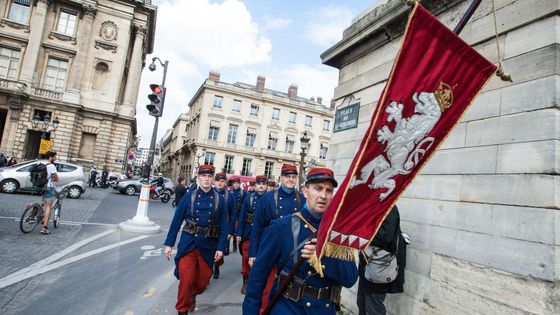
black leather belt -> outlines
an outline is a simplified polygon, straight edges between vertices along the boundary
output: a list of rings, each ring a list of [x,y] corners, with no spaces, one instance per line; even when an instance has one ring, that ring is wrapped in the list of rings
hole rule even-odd
[[[245,222],[248,223],[253,223],[254,217],[255,216],[254,213],[246,213],[245,218]]]
[[[319,300],[330,300],[338,305],[340,302],[341,286],[337,285],[321,288],[311,286],[306,284],[305,280],[302,279],[296,276],[292,280],[288,285],[286,290],[283,294],[283,296],[296,302],[300,300],[304,296],[310,297]],[[285,281],[287,274],[284,270],[280,274],[279,283]]]
[[[186,220],[186,222],[183,228],[183,232],[184,231],[191,234],[202,234],[206,236],[206,237],[210,237],[217,238],[219,235],[219,226],[217,225],[210,225],[207,227],[202,227],[198,225],[193,221],[189,220]]]

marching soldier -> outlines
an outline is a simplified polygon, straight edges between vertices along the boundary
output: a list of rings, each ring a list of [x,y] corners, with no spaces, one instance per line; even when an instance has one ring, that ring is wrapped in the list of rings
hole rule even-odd
[[[172,250],[183,221],[185,222],[175,257],[175,275],[179,280],[178,294],[176,308],[179,314],[186,314],[190,311],[194,311],[196,302],[196,295],[201,294],[208,286],[214,262],[221,259],[227,246],[228,225],[228,218],[224,198],[211,187],[214,180],[214,167],[210,165],[201,165],[198,171],[198,189],[185,195],[182,201],[176,209],[165,243],[164,255],[169,260],[171,256]]]
[[[227,211],[228,215],[229,228],[230,234],[228,234],[228,242],[232,238],[233,230],[232,221],[230,215],[233,211],[234,207],[234,199],[230,191],[226,189],[227,181],[227,177],[225,173],[221,172],[216,174],[214,178],[214,189],[220,194],[224,197]],[[214,279],[218,279],[220,275],[220,267],[225,262],[223,257],[214,264],[213,277]],[[229,253],[229,247],[228,245],[224,254],[226,257]]]
[[[239,243],[240,249],[242,256],[242,268],[243,284],[241,290],[241,294],[245,294],[247,287],[247,280],[250,272],[249,259],[249,250],[250,236],[258,202],[267,190],[267,177],[263,175],[256,177],[255,191],[246,198],[245,199],[241,210],[238,216],[238,223],[236,231],[236,238]]]
[[[325,168],[313,168],[308,173],[304,193],[306,200],[305,205],[301,211],[274,221],[264,232],[255,262],[248,281],[247,293],[243,305],[243,314],[251,315],[258,314],[261,306],[261,295],[267,281],[267,276],[274,266],[281,271],[272,290],[271,294],[275,294],[279,287],[278,282],[284,281],[300,257],[306,259],[314,255],[316,244],[316,237],[309,240],[314,234],[318,228],[322,217],[333,197],[333,192],[337,184],[332,171]],[[350,287],[358,280],[358,273],[356,265],[353,261],[344,261],[326,257],[322,257],[324,278],[320,277],[306,260],[296,272],[296,274],[271,310],[270,314],[336,314],[336,306],[340,301],[341,286]]]
[[[255,181],[251,181],[249,182],[248,191],[246,191],[250,194],[254,193],[256,188],[255,187],[256,183]]]
[[[259,251],[261,234],[266,227],[270,225],[272,221],[292,214],[301,210],[305,203],[305,199],[301,193],[296,188],[298,177],[297,167],[294,165],[283,164],[280,178],[281,186],[277,189],[267,192],[257,206],[257,210],[255,219],[250,238],[251,240],[249,247],[249,264],[251,267]],[[263,311],[268,302],[268,294],[275,278],[275,272],[270,272],[269,279],[263,293],[263,301],[262,305]]]
[[[276,189],[276,182],[272,179],[268,181],[267,185],[267,189],[268,191]]]
[[[230,192],[233,196],[234,203],[234,207],[230,214],[230,230],[232,234],[234,234],[237,215],[240,210],[244,200],[247,194],[240,186],[240,178],[236,176],[231,179],[233,188]],[[233,242],[233,246],[232,251],[235,252],[237,251],[237,243],[236,239],[234,235],[232,235]]]

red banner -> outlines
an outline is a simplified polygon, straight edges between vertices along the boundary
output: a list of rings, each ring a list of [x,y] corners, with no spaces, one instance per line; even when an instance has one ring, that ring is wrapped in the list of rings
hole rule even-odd
[[[417,3],[410,14],[402,45],[395,61],[386,86],[372,116],[370,125],[361,143],[357,153],[342,184],[335,195],[323,218],[319,229],[316,256],[311,258],[310,263],[321,273],[320,259],[324,256],[348,260],[355,259],[356,249],[364,250],[372,240],[384,219],[398,198],[448,135],[476,96],[496,70],[495,66],[482,56]]]

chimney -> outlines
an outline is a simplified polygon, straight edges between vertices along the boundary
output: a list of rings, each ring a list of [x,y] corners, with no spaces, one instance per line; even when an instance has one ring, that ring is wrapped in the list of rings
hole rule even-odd
[[[261,75],[260,74],[257,78],[257,80],[256,87],[258,92],[264,92],[265,82],[265,77]]]
[[[334,99],[332,101],[331,99],[330,109],[334,110],[336,106],[336,103]]]
[[[216,82],[220,81],[220,76],[222,75],[218,72],[214,70],[211,70],[209,73],[208,79]]]
[[[312,97],[309,99],[314,103],[315,103],[315,99],[316,98]]]
[[[322,104],[322,97],[321,96],[317,96],[317,102],[318,104]]]
[[[288,89],[288,97],[291,98],[297,98],[297,92],[298,88],[297,85],[293,84],[291,84]]]

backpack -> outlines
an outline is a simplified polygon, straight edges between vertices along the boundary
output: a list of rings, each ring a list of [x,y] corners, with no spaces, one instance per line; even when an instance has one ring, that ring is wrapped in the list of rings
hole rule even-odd
[[[46,186],[48,182],[48,176],[47,165],[46,165],[42,163],[38,163],[34,165],[33,165],[30,170],[30,180],[34,187],[39,189],[43,189],[47,187]]]

